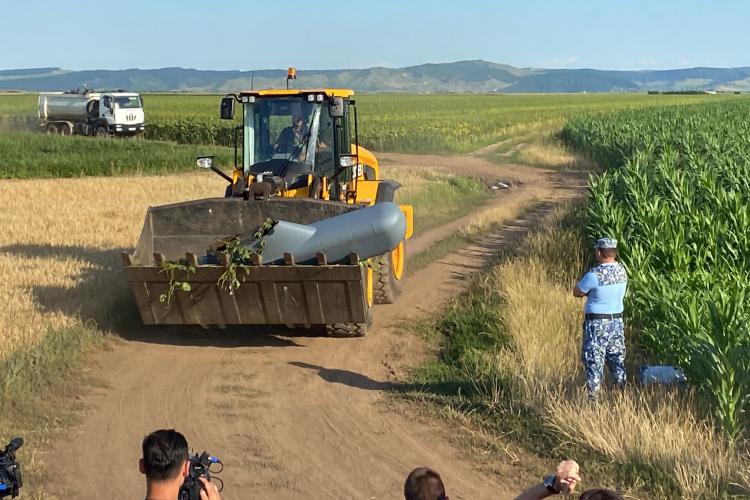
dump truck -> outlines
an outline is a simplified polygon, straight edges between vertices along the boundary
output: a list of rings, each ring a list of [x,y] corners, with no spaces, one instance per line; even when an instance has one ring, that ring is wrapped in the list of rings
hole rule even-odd
[[[49,134],[99,136],[128,136],[142,134],[145,129],[142,97],[137,93],[121,91],[113,92],[95,92],[85,88],[64,92],[39,93],[38,102],[38,114],[42,130]]]
[[[197,166],[213,171],[227,182],[223,196],[149,208],[135,252],[121,254],[128,281],[144,325],[286,325],[292,327],[323,327],[330,336],[362,337],[372,321],[372,306],[395,301],[405,277],[405,243],[413,233],[413,207],[394,203],[398,182],[381,179],[379,164],[374,154],[359,145],[357,110],[352,89],[321,88],[252,90],[228,95],[220,101],[221,119],[234,119],[236,106],[241,109],[241,123],[234,128],[234,168],[223,170],[210,155],[197,158]]]

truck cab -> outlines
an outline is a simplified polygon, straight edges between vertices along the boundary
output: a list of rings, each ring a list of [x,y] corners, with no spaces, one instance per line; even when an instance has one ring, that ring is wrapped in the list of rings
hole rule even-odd
[[[100,126],[105,126],[108,133],[116,135],[134,135],[143,132],[145,128],[144,121],[144,114],[142,100],[138,93],[113,92],[100,94],[98,101],[98,117]]]

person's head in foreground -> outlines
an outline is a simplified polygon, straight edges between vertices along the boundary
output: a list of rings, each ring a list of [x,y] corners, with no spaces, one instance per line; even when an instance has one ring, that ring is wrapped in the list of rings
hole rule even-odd
[[[601,263],[614,261],[617,256],[617,240],[614,238],[605,237],[599,239],[594,246],[594,250],[596,254],[597,261]]]
[[[420,467],[413,470],[407,477],[404,487],[404,495],[406,500],[448,500],[445,491],[445,487],[439,474],[435,471],[427,467]]]
[[[188,445],[184,435],[172,429],[162,429],[151,433],[144,438],[142,445],[142,457],[139,462],[139,471],[146,476],[147,486],[147,498],[156,498],[160,496],[176,498],[185,477],[188,473]]]

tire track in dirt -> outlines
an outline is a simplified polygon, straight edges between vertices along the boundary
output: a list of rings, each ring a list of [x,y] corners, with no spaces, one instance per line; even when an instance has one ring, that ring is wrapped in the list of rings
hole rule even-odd
[[[415,466],[428,465],[442,472],[452,499],[510,498],[517,493],[510,466],[496,465],[496,474],[486,474],[441,437],[442,423],[422,424],[383,404],[385,394],[398,388],[407,368],[425,358],[423,341],[397,325],[435,314],[448,299],[468,286],[470,274],[481,271],[494,253],[520,236],[541,212],[536,212],[418,271],[405,282],[403,294],[395,304],[376,307],[374,325],[364,339],[335,339],[312,336],[308,332],[267,329],[259,334],[243,327],[186,335],[145,328],[123,333],[123,340],[94,358],[94,374],[107,385],[83,396],[87,407],[80,424],[59,439],[44,457],[61,497],[71,495],[84,499],[137,497],[144,486],[137,467],[142,436],[159,427],[173,427],[182,431],[195,451],[208,450],[224,459],[224,498],[295,499],[312,496],[347,499],[399,498],[406,474]],[[516,179],[524,183],[513,196],[498,195],[492,202],[512,206],[522,203],[527,186],[534,186],[534,196],[553,202],[573,195],[577,189],[557,189],[576,183],[559,179],[554,173],[525,167],[498,166],[477,158],[397,155],[380,155],[387,163],[419,168],[438,168],[493,181],[498,178]],[[415,247],[440,238],[425,235],[414,240]],[[86,475],[70,474],[71,463]]]

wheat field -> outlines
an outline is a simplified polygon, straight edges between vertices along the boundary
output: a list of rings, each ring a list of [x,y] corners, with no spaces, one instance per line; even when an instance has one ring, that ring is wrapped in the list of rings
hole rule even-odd
[[[122,250],[131,251],[140,233],[148,206],[223,195],[225,181],[212,173],[202,172],[161,176],[143,176],[34,180],[0,180],[0,211],[4,214],[2,237],[0,241],[0,272],[4,282],[0,290],[0,327],[3,333],[0,345],[0,360],[19,348],[36,343],[50,330],[83,322],[107,331],[138,320],[125,317],[132,309],[120,307],[130,301],[119,254]],[[403,202],[417,201],[417,218],[429,203],[446,203],[445,189],[452,186],[446,174],[424,172],[396,166],[382,169],[384,177],[395,179],[403,185],[398,197]],[[432,189],[440,189],[440,196],[429,196]],[[461,199],[457,186],[452,198]]]
[[[0,323],[3,329],[4,342],[0,343],[0,359],[19,347],[39,340],[48,329],[69,325],[78,321],[94,321],[104,329],[112,328],[112,307],[126,289],[118,251],[133,247],[140,233],[147,206],[218,195],[223,191],[223,181],[217,176],[203,174],[157,177],[83,178],[79,179],[0,181],[0,209],[4,215],[3,236],[0,248],[0,274],[5,278],[0,293]]]

